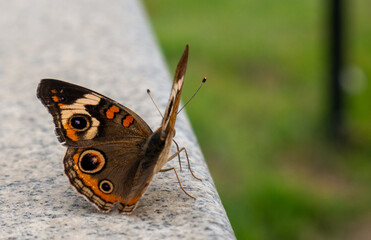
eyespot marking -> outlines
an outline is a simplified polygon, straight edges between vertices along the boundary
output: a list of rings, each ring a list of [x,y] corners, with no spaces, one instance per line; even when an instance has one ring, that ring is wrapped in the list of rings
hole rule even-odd
[[[99,188],[103,193],[108,194],[112,193],[112,192],[114,188],[114,187],[111,181],[105,179],[105,180],[100,181],[99,184]]]
[[[104,167],[106,163],[105,157],[104,157],[102,153],[96,150],[90,149],[88,149],[83,152],[80,156],[78,162],[78,166],[81,172],[89,174],[94,174],[100,172]]]
[[[90,127],[91,123],[90,120],[90,116],[89,118],[85,115],[73,115],[68,121],[70,126],[77,131],[81,132],[86,130]]]
[[[71,126],[77,129],[82,130],[80,129],[85,129],[88,124],[88,123],[85,118],[81,117],[75,117],[71,119]]]

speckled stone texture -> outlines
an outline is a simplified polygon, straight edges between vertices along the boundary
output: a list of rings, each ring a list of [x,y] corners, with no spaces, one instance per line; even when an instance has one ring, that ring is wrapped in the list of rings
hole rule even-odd
[[[119,215],[116,211],[106,214],[101,213],[69,186],[67,178],[63,175],[62,160],[65,148],[60,145],[54,133],[52,118],[36,97],[36,90],[39,80],[43,78],[53,78],[65,80],[93,89],[122,103],[137,112],[154,129],[159,126],[161,118],[145,92],[149,87],[161,109],[165,108],[171,84],[170,76],[158,47],[153,37],[141,5],[135,0],[114,0],[110,1],[74,0],[53,1],[47,0],[22,1],[18,0],[0,0],[0,112],[1,116],[0,133],[0,239],[51,239],[55,238],[78,239],[149,239],[234,239],[235,237],[200,150],[184,111],[178,116],[176,141],[182,146],[187,147],[195,174],[202,178],[202,182],[195,180],[187,170],[180,173],[183,184],[188,192],[197,197],[196,201],[185,195],[179,187],[175,175],[171,172],[157,174],[132,215]],[[169,162],[167,166],[179,167],[176,160]],[[192,61],[192,46],[190,46],[190,61]],[[182,161],[186,169],[186,161],[183,155]],[[179,58],[184,50],[179,49]],[[193,79],[186,79],[186,84]],[[175,69],[171,69],[172,76]]]

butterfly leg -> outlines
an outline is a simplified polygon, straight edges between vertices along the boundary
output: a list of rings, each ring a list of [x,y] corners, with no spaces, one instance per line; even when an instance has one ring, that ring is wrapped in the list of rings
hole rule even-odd
[[[177,152],[180,152],[180,149],[178,144],[173,138],[173,142],[175,143],[177,150]],[[180,171],[182,171],[182,168],[180,156],[178,153],[178,162],[179,160]],[[170,158],[168,161],[171,160]]]
[[[192,176],[196,179],[200,181],[202,181],[202,179],[201,179],[197,177],[196,177],[191,168],[190,162],[187,151],[185,147],[183,147],[175,153],[169,157],[168,161],[172,160],[174,157],[178,156],[180,158],[179,156],[181,151],[184,151],[187,159],[188,164],[188,168],[191,173]]]
[[[166,171],[174,170],[176,176],[181,189],[182,189],[185,194],[192,198],[196,200],[196,198],[191,195],[184,189],[182,185],[179,177],[175,168],[173,167],[171,168],[161,169],[160,172],[168,172]]]

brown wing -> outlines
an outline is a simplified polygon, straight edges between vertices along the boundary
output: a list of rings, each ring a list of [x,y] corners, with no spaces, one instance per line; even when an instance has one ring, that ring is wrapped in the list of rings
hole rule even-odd
[[[139,138],[147,138],[152,132],[149,126],[136,114],[131,110],[113,100],[86,88],[62,81],[50,79],[42,79],[37,90],[37,95],[41,102],[46,106],[53,117],[56,129],[55,130],[59,140],[61,142],[68,146],[75,147],[85,147],[113,142],[133,140]]]
[[[149,138],[144,147],[144,156],[142,161],[141,161],[135,176],[135,183],[131,189],[131,194],[125,203],[121,202],[117,210],[122,213],[130,213],[134,210],[137,203],[140,198],[145,191],[153,176],[155,174],[161,169],[168,160],[170,150],[175,132],[175,124],[182,91],[187,64],[188,56],[188,45],[187,45],[177,67],[171,92],[168,103],[162,123],[159,129],[156,130]]]
[[[184,82],[187,65],[188,57],[188,51],[189,49],[187,44],[182,56],[178,63],[174,78],[174,80],[168,103],[160,129],[157,131],[161,131],[161,138],[163,138],[165,142],[164,148],[160,155],[154,170],[156,174],[168,161],[168,157],[175,133],[175,127],[176,119],[178,112],[179,104],[181,99],[181,95]]]
[[[63,161],[65,172],[72,186],[80,193],[96,206],[100,211],[107,212],[111,210],[118,201],[122,203],[128,202],[132,194],[132,189],[135,184],[135,175],[143,157],[143,151],[136,145],[142,145],[142,141],[130,141],[112,144],[99,145],[89,148],[68,148]]]
[[[164,135],[169,135],[170,132],[174,131],[175,124],[178,111],[179,105],[181,99],[181,95],[184,82],[187,65],[189,48],[187,44],[184,52],[177,66],[171,91],[169,99],[165,112],[162,122],[161,127]]]
[[[144,154],[143,149],[147,139],[152,134],[152,130],[139,116],[129,109],[115,101],[93,91],[82,87],[58,80],[45,79],[40,82],[37,92],[37,96],[52,114],[56,128],[55,130],[59,140],[69,147],[64,158],[64,168],[71,184],[78,192],[82,194],[100,210],[105,212],[110,210],[118,200],[122,203],[129,202],[133,195],[132,189],[136,182],[135,177]]]

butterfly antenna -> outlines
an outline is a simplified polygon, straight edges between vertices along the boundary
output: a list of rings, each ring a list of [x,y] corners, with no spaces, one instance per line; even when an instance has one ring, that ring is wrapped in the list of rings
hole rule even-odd
[[[178,112],[178,115],[186,106],[195,96],[201,88],[206,81],[207,79],[208,78],[204,77],[199,87],[189,100],[184,104]]]
[[[150,89],[147,89],[147,93],[151,99],[156,108],[163,119],[163,116],[157,105],[154,100],[151,94]]]

